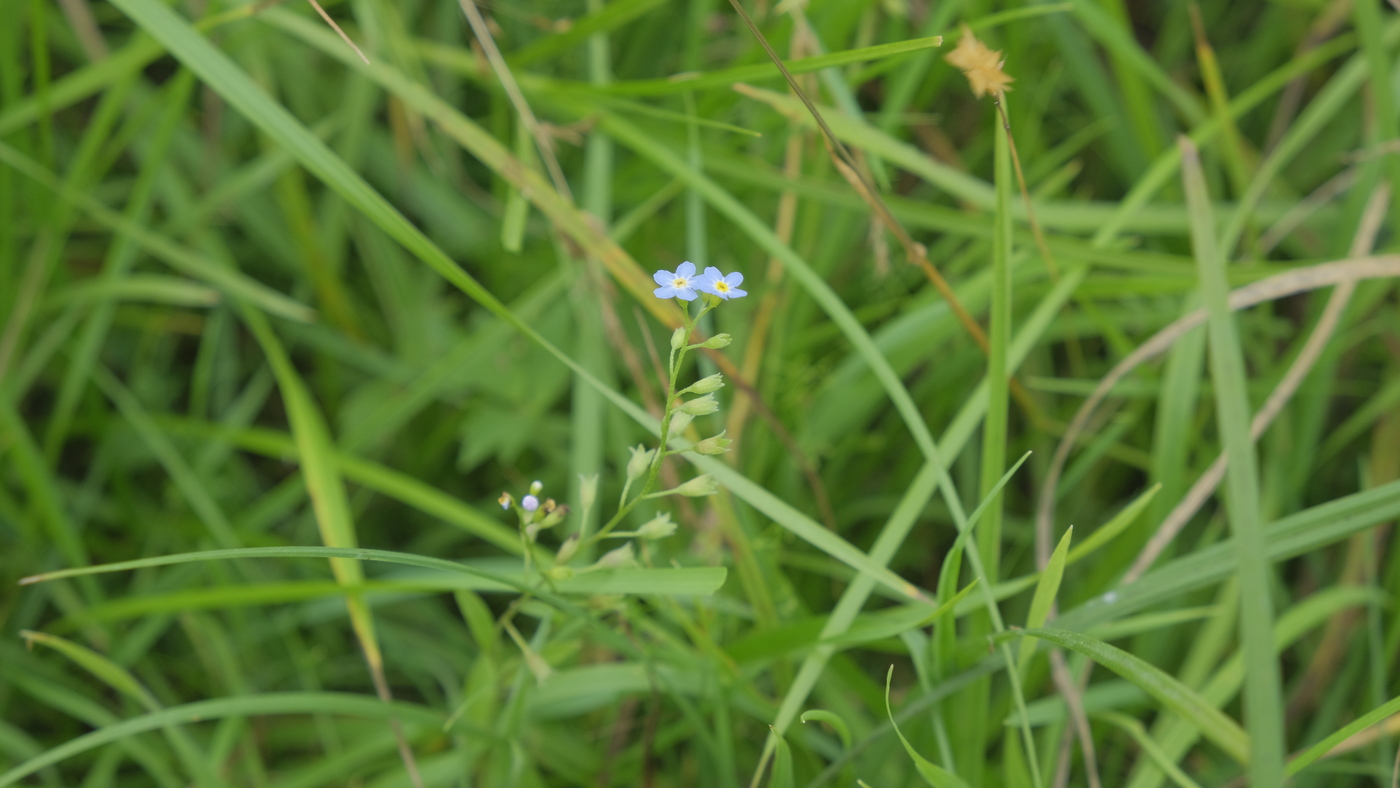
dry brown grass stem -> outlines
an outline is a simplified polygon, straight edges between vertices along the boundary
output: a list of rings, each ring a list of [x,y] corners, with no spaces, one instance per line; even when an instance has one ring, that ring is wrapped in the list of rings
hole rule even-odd
[[[521,91],[509,67],[496,45],[488,25],[473,0],[458,0],[460,5],[487,59],[526,129],[532,136],[556,190],[572,205],[573,197],[554,151],[553,141],[548,132],[538,121]]]
[[[1256,442],[1292,397],[1329,342],[1356,288],[1356,279],[1348,279],[1338,283],[1329,298],[1322,315],[1301,351],[1251,422],[1251,440]],[[1227,454],[1222,452],[1165,519],[1123,578],[1125,584],[1136,581],[1144,574],[1219,485],[1224,476],[1228,462]],[[1350,250],[1353,257],[1365,255],[1373,246],[1389,203],[1389,189],[1383,184],[1375,189],[1370,197]]]
[[[366,56],[316,0],[307,0],[320,16],[356,54],[367,66],[370,62]]]
[[[820,130],[823,143],[837,169],[881,222],[899,241],[908,259],[919,267],[950,307],[959,321],[985,353],[989,344],[985,332],[960,302],[947,282],[927,258],[926,249],[916,241],[893,215],[878,193],[862,174],[857,161],[829,128],[820,112],[786,67],[738,0],[729,0],[732,6],[786,80],[790,88],[804,105]],[[756,97],[746,85],[736,84],[734,90],[751,98]]]

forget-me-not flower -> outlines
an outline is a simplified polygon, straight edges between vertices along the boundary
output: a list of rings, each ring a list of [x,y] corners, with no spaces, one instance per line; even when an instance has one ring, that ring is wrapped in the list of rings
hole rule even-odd
[[[654,281],[660,286],[654,290],[654,295],[660,299],[677,298],[686,301],[693,301],[697,296],[695,289],[696,284],[695,267],[693,263],[687,261],[680,264],[674,272],[659,270],[654,274]]]
[[[696,288],[724,299],[739,298],[745,296],[747,292],[739,288],[743,281],[743,275],[739,271],[724,276],[717,267],[706,267],[704,274],[696,278],[694,284]]]

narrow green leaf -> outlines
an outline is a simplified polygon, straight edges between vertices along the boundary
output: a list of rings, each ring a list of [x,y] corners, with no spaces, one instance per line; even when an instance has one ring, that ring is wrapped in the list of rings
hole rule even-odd
[[[926,783],[934,788],[971,788],[961,778],[929,761],[917,752],[903,735],[894,719],[889,698],[893,667],[892,665],[887,673],[885,692],[885,703],[888,717],[906,752],[914,762],[917,770],[924,779]]]
[[[777,740],[776,751],[771,777],[769,783],[769,788],[792,788],[794,781],[792,755],[790,747],[782,736],[773,730]]]
[[[1113,724],[1128,733],[1137,743],[1142,750],[1160,770],[1180,788],[1202,788],[1190,778],[1150,735],[1140,722],[1135,719],[1116,712],[1102,712],[1091,716]]]
[[[304,693],[271,693],[203,701],[172,707],[109,725],[66,742],[20,764],[0,775],[0,788],[15,784],[34,772],[96,748],[146,732],[174,725],[234,717],[295,714],[338,714],[374,719],[395,718],[407,723],[439,728],[444,715],[417,705],[400,702],[386,703],[376,698],[344,693],[308,692]]]
[[[1205,736],[1241,764],[1249,764],[1250,742],[1248,734],[1234,721],[1194,691],[1164,671],[1132,654],[1077,632],[1057,629],[1024,630],[1016,634],[1039,638],[1078,652],[1090,658],[1141,688],[1168,708],[1192,723]]]
[[[850,749],[852,741],[851,734],[848,726],[841,717],[830,711],[818,709],[805,711],[800,717],[800,721],[805,724],[810,721],[818,721],[827,723],[835,730],[845,749]]]
[[[1027,620],[1026,629],[1037,629],[1043,626],[1047,619],[1054,603],[1062,580],[1069,546],[1072,540],[1073,530],[1072,525],[1065,533],[1052,554],[1046,568],[1042,573],[1033,596]],[[1022,641],[1017,668],[1023,675],[1034,653],[1037,641],[1033,640]]]
[[[1286,767],[1285,773],[1290,776],[1296,774],[1326,755],[1335,747],[1354,735],[1392,716],[1400,713],[1400,697],[1396,697],[1353,721],[1295,757]]]
[[[1245,365],[1234,317],[1228,303],[1230,289],[1224,273],[1225,262],[1216,242],[1216,231],[1209,198],[1197,150],[1188,138],[1179,139],[1184,184],[1203,298],[1209,314],[1210,369],[1215,391],[1217,422],[1228,457],[1225,503],[1238,554],[1241,629],[1247,670],[1244,696],[1245,718],[1254,747],[1249,765],[1251,783],[1260,786],[1282,785],[1285,748],[1280,673],[1273,647],[1274,608],[1270,592],[1272,582],[1261,512],[1257,460],[1250,430],[1252,417],[1248,401]]]
[[[1127,529],[1146,508],[1163,486],[1159,482],[1141,494],[1106,523],[1094,531],[1090,536],[1069,552],[1066,563],[1073,564],[1102,547]]]

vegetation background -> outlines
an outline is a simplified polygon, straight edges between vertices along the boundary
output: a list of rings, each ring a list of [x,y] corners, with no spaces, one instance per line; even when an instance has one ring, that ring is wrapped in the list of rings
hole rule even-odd
[[[324,3],[363,59],[306,3],[0,0],[0,742],[0,786],[855,786],[1244,785],[1395,786],[1397,777],[1400,546],[1389,525],[1400,512],[1400,316],[1393,282],[1400,179],[1400,14],[1379,0],[993,2],[989,0],[743,0],[755,30],[723,0]],[[583,519],[581,474],[601,474],[593,522],[612,513],[631,445],[654,441],[665,351],[680,312],[651,295],[650,273],[685,261],[744,273],[749,297],[725,304],[702,329],[736,338],[681,376],[726,373],[722,411],[696,420],[701,438],[727,428],[734,451],[701,467],[723,482],[719,496],[661,501],[682,527],[667,539],[638,542],[635,568],[585,572],[546,588],[534,573]],[[573,514],[531,548],[494,502],[536,479]],[[999,107],[942,58],[966,34],[1001,52],[1014,83]],[[835,137],[827,138],[772,64],[754,30],[771,43]],[[120,561],[128,568],[16,586],[23,576]],[[1075,415],[1102,380],[1112,393],[1081,420]],[[677,457],[667,480],[696,473]]]

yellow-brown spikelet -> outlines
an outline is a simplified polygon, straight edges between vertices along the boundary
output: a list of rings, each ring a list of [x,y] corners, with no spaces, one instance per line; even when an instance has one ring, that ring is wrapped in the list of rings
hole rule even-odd
[[[1001,69],[1005,62],[1000,51],[990,50],[984,43],[977,39],[968,26],[965,24],[961,26],[962,36],[956,48],[945,57],[947,61],[962,71],[967,78],[974,93],[979,98],[988,92],[999,98],[1006,91],[1011,89],[1007,86],[1014,80]]]

